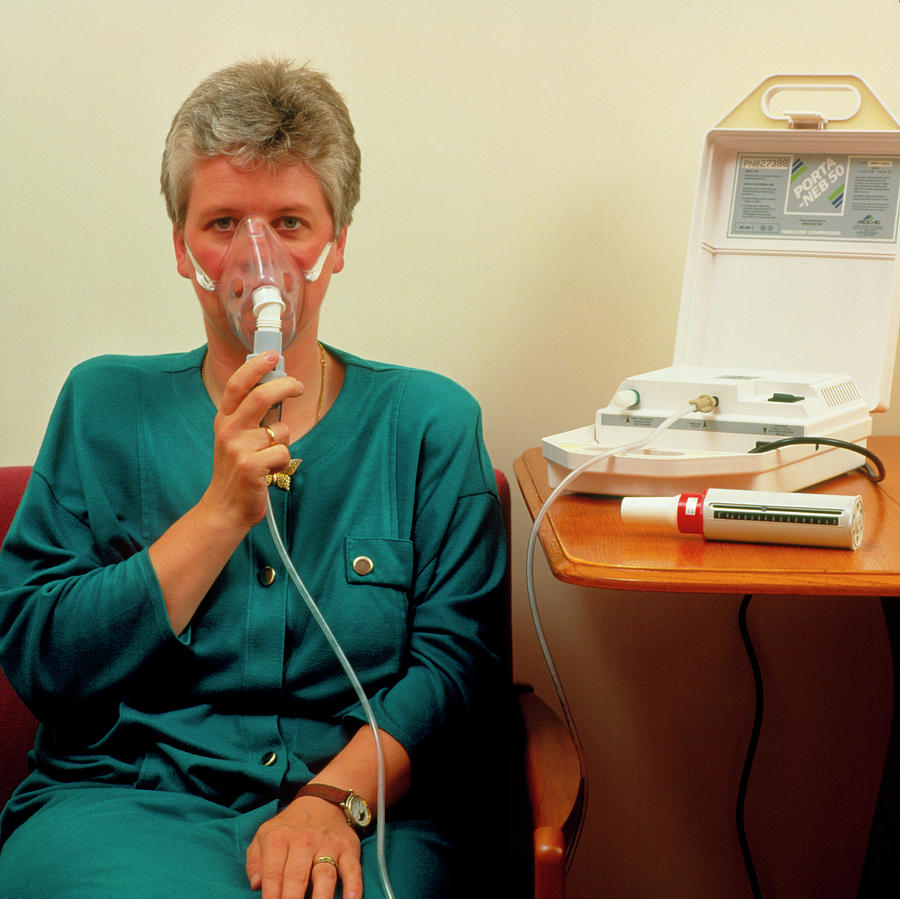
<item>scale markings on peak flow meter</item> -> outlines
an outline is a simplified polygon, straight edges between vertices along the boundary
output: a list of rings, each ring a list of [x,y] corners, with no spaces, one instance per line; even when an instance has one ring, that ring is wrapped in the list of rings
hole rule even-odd
[[[731,504],[712,504],[713,518],[727,520],[775,522],[789,524],[820,525],[835,526],[839,525],[841,510],[812,510],[800,508],[793,509],[746,506]]]

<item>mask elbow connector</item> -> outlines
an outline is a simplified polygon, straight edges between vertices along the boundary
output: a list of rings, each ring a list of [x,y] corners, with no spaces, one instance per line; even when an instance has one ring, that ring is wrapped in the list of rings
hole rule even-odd
[[[278,288],[270,285],[263,285],[254,291],[252,297],[252,308],[256,321],[256,330],[276,331],[280,334],[282,330],[282,315],[285,311],[286,305]]]

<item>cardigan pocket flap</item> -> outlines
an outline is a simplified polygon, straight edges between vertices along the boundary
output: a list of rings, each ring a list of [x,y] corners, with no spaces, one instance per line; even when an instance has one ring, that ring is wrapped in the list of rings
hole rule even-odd
[[[348,583],[390,587],[406,591],[412,586],[413,572],[413,545],[410,540],[402,539],[345,537],[345,550],[346,575]]]

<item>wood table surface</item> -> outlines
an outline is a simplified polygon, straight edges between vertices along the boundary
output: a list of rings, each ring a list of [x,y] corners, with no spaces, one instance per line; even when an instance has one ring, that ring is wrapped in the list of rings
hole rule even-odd
[[[660,526],[624,524],[621,520],[619,498],[565,492],[553,503],[542,523],[539,534],[553,574],[562,581],[585,586],[624,590],[702,593],[786,593],[839,595],[900,595],[900,436],[870,437],[866,445],[884,461],[887,476],[877,484],[856,470],[803,491],[844,495],[862,495],[866,523],[862,543],[858,550],[705,541],[702,537],[684,535]],[[549,494],[545,461],[539,448],[531,448],[515,461],[514,470],[524,499],[533,520]]]

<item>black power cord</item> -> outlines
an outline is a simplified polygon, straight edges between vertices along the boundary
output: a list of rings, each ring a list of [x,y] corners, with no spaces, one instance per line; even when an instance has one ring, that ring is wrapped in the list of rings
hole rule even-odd
[[[761,891],[746,832],[745,821],[745,804],[750,775],[760,734],[763,715],[763,686],[761,670],[747,625],[747,610],[753,594],[748,594],[743,597],[739,610],[738,622],[741,635],[752,671],[755,691],[755,710],[754,719],[739,785],[736,807],[736,820],[739,843],[754,899],[761,899]],[[875,483],[884,479],[886,472],[882,460],[874,453],[864,446],[835,438],[819,437],[791,437],[757,445],[748,452],[754,454],[772,451],[792,445],[832,446],[862,454],[868,461],[858,469]]]
[[[760,667],[747,626],[747,610],[753,594],[748,594],[743,597],[739,610],[738,622],[740,631],[753,674],[755,690],[755,715],[739,785],[736,807],[736,820],[739,843],[753,894],[756,899],[761,899],[761,891],[746,833],[744,815],[746,797],[750,774],[759,738],[763,715],[763,685]]]
[[[846,449],[864,455],[875,467],[874,471],[867,462],[860,467],[861,471],[874,482],[881,481],[885,476],[885,467],[882,461],[877,455],[867,448],[858,444],[834,438],[822,437],[789,437],[779,440],[759,444],[748,452],[748,454],[756,454],[776,450],[787,446],[804,444],[817,446],[822,445]]]

